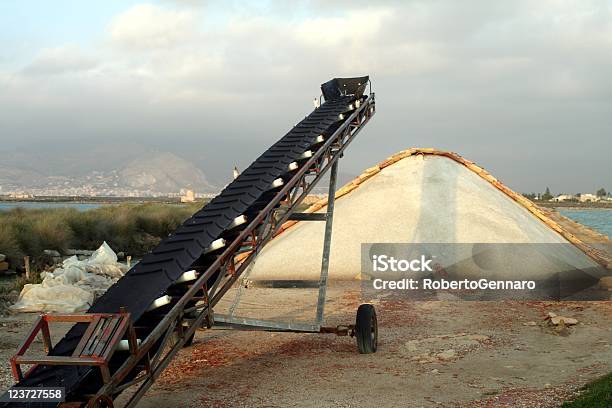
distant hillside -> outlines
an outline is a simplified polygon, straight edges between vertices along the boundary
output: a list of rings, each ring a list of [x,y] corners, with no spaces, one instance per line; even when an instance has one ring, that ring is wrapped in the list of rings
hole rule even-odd
[[[17,184],[20,185],[28,185],[32,186],[39,185],[41,181],[46,180],[46,175],[35,170],[24,168],[20,168],[10,164],[0,163],[0,186],[5,186]]]
[[[39,195],[92,195],[96,193],[111,195],[151,194],[156,193],[177,193],[182,189],[192,189],[198,192],[208,193],[218,191],[217,187],[209,181],[203,171],[193,163],[169,152],[146,151],[138,149],[125,149],[116,153],[103,149],[92,149],[81,154],[72,153],[64,155],[51,153],[47,155],[24,152],[18,152],[14,154],[2,153],[0,164],[0,194],[24,190]]]
[[[115,196],[146,196],[173,193],[177,193],[182,189],[191,189],[199,193],[215,193],[232,180],[230,164],[225,168],[206,168],[207,172],[215,173],[217,178],[211,177],[191,161],[167,151],[156,151],[127,143],[118,150],[108,146],[91,147],[63,152],[58,145],[46,152],[38,151],[0,152],[0,194],[15,191],[23,191],[44,196],[88,196],[92,195]],[[355,175],[339,171],[337,184],[338,188],[353,179]],[[328,174],[313,191],[314,194],[326,194]]]
[[[165,193],[177,192],[182,188],[189,188],[198,191],[214,191],[214,186],[208,182],[203,172],[192,163],[180,158],[172,153],[165,152],[163,153],[151,153],[141,156],[134,160],[127,163],[123,169],[119,171],[119,181],[120,185],[140,190],[148,190],[157,191]]]

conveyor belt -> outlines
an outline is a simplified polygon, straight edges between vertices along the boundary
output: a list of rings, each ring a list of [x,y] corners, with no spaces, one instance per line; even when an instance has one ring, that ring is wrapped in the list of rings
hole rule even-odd
[[[322,88],[327,100],[266,151],[209,203],[182,224],[175,232],[165,239],[94,303],[87,313],[118,312],[121,306],[130,313],[137,329],[139,338],[144,338],[157,324],[163,316],[163,308],[155,314],[146,311],[152,302],[170,290],[180,295],[182,289],[174,283],[184,272],[193,268],[204,271],[215,259],[215,255],[205,253],[213,242],[223,237],[230,239],[236,235],[236,228],[231,227],[237,216],[246,215],[249,220],[265,207],[278,189],[272,183],[278,179],[289,180],[292,176],[289,164],[304,161],[304,153],[309,150],[314,151],[320,146],[319,135],[331,135],[344,120],[342,115],[354,109],[354,102],[361,97],[368,77],[358,78],[361,89],[353,95],[345,95],[334,80],[324,84]],[[65,386],[67,394],[93,392],[100,387],[100,377],[90,366],[38,366],[22,381],[15,386]],[[53,349],[50,354],[60,356],[71,355],[86,328],[84,324],[76,324]],[[116,365],[122,363],[118,355]],[[31,403],[28,406],[45,406]]]

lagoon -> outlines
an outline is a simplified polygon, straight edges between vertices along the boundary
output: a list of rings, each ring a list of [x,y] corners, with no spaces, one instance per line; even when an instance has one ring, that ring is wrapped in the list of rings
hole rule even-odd
[[[79,211],[85,211],[98,208],[107,205],[111,205],[113,204],[95,203],[64,202],[22,201],[5,201],[0,203],[0,211],[8,211],[16,208],[31,209],[65,208],[73,208]]]
[[[606,235],[610,238],[612,238],[612,209],[557,209],[561,214],[575,221],[591,228],[601,233]]]

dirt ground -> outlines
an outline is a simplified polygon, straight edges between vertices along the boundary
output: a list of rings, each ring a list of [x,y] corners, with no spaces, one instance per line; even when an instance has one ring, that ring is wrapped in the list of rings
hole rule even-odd
[[[183,349],[141,401],[139,407],[468,407],[558,407],[588,382],[612,371],[612,291],[609,301],[586,302],[498,301],[492,302],[442,301],[417,301],[387,297],[372,301],[377,310],[379,323],[379,345],[376,354],[360,355],[353,338],[330,335],[207,330],[198,332],[193,345]],[[237,315],[282,320],[303,320],[313,317],[317,293],[311,289],[248,288],[244,293]],[[13,384],[8,361],[36,318],[34,314],[0,316],[0,392]],[[358,282],[332,283],[327,296],[326,325],[354,323],[356,307],[363,302]],[[544,320],[549,312],[579,320],[577,325],[557,330]],[[63,328],[51,334],[56,342],[63,333]],[[216,311],[229,308],[231,296]],[[579,236],[587,233],[577,229]],[[129,392],[120,398],[125,401]]]
[[[255,406],[278,407],[371,407],[412,406],[417,407],[496,406],[557,407],[586,383],[612,370],[612,302],[485,302],[384,300],[376,302],[380,327],[378,352],[370,355],[358,355],[354,338],[331,335],[245,332],[216,330],[199,332],[193,346],[183,350],[139,404],[143,407]],[[301,289],[258,289],[249,294],[263,303],[275,298],[276,307],[266,309],[268,317],[294,317],[313,310],[303,308],[302,300],[312,300],[312,291]],[[333,325],[352,322],[360,296],[357,285],[345,284],[330,287],[327,324]],[[579,324],[560,333],[548,326],[544,319],[551,312],[578,319]],[[262,315],[261,305],[252,303],[257,308]]]
[[[586,383],[612,370],[612,301],[594,302],[519,302],[413,301],[405,299],[383,299],[375,302],[379,320],[379,348],[376,354],[359,355],[354,338],[329,335],[206,330],[198,332],[193,345],[181,351],[140,403],[140,407],[236,407],[383,407],[400,406],[419,407],[494,406],[557,407]],[[311,289],[285,289],[251,288],[246,291],[237,314],[243,316],[256,312],[258,318],[296,319],[313,315],[315,292]],[[8,360],[36,317],[32,313],[1,317],[0,358],[0,389],[5,389],[12,384]],[[333,284],[328,290],[327,325],[353,323],[356,306],[361,302],[358,283]],[[563,316],[576,318],[580,323],[560,332],[550,327],[544,319],[551,311]],[[62,329],[52,337],[60,338]]]

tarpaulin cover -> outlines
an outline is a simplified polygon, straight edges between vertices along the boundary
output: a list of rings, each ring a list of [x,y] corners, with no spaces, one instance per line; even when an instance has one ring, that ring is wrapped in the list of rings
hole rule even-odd
[[[17,302],[11,306],[11,310],[19,312],[46,312],[69,313],[85,311],[93,304],[94,300],[104,293],[111,286],[127,271],[127,266],[117,262],[117,257],[113,250],[104,242],[88,259],[79,261],[76,255],[64,260],[61,267],[55,269],[51,272],[44,272],[40,275],[44,278],[40,284],[26,284],[22,290]]]

